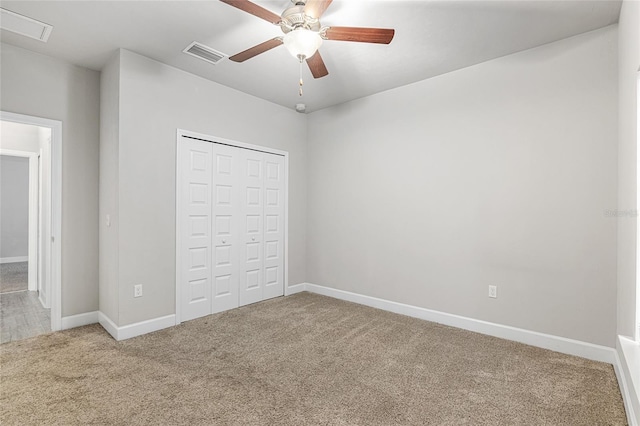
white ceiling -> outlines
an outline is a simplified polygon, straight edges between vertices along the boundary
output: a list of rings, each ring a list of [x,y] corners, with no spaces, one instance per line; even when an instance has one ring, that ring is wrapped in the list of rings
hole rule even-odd
[[[469,1],[335,0],[321,19],[323,26],[360,26],[394,28],[397,34],[390,45],[325,41],[320,50],[330,74],[315,81],[306,66],[304,70],[304,98],[297,95],[299,66],[282,45],[241,64],[226,60],[213,65],[182,53],[183,49],[195,40],[230,55],[282,34],[279,28],[217,0],[201,1],[2,1],[1,7],[52,24],[54,28],[47,44],[2,30],[0,37],[3,42],[58,58],[99,71],[116,48],[124,48],[222,84],[290,108],[301,102],[306,103],[309,112],[417,81],[616,23],[621,5],[619,0],[591,1],[552,0],[546,1]],[[290,0],[254,0],[260,5],[278,14],[291,5]]]

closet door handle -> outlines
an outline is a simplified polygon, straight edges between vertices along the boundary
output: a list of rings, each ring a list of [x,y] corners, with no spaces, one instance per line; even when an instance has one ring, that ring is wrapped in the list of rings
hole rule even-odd
[[[255,237],[252,237],[252,241],[255,241]]]
[[[222,242],[222,244],[225,244],[226,242],[227,241],[223,239]]]

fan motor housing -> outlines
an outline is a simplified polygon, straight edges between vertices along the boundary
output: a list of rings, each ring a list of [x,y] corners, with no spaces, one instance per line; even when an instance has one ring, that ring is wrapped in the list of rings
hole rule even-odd
[[[293,30],[301,27],[318,32],[321,28],[319,20],[309,16],[304,13],[304,5],[296,5],[285,10],[280,17],[282,17],[281,28],[285,34]]]

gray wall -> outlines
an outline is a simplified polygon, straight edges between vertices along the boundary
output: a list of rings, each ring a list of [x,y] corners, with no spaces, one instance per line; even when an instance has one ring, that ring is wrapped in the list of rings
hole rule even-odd
[[[29,158],[1,155],[0,160],[0,258],[6,258],[28,256],[29,195]]]
[[[304,116],[123,50],[103,83],[103,123],[99,127],[99,73],[3,44],[0,106],[1,110],[63,120],[63,316],[98,310],[98,224],[105,240],[101,248],[101,306],[119,326],[175,312],[175,128],[180,128],[290,151],[290,285],[306,281],[420,306],[610,346],[615,334],[616,296],[616,220],[602,214],[616,206],[616,27],[611,27]],[[635,113],[626,97],[621,96],[620,178],[622,183],[618,209],[635,208]],[[634,314],[635,270],[630,259],[635,259],[635,218],[618,244],[627,261],[619,263],[619,325],[621,334],[631,334]],[[624,2],[622,22],[625,58],[638,58],[636,30],[637,4]],[[101,214],[98,220],[99,131],[105,140]],[[499,299],[489,300],[486,296],[488,283],[499,285]],[[133,300],[133,284],[145,284],[144,297]],[[621,92],[630,84],[630,71],[621,71]],[[104,214],[111,212],[112,227],[106,231]]]
[[[118,212],[110,212],[118,224],[118,248],[119,316],[116,323],[120,326],[175,313],[175,207],[176,129],[180,128],[242,142],[266,146],[286,151],[290,153],[289,228],[289,285],[305,282],[306,216],[306,117],[294,111],[237,91],[122,49],[120,56],[119,105],[118,185],[117,203],[110,203]],[[143,284],[143,297],[133,299],[134,284]]]
[[[309,115],[307,265],[307,282],[459,315],[614,347],[616,307],[616,221],[603,213],[616,207],[617,123],[616,25],[533,49],[324,110]],[[489,284],[498,285],[498,299],[487,298]]]
[[[62,161],[63,165],[62,184],[62,315],[66,316],[98,310],[98,198],[99,150],[99,72],[71,65],[65,62],[2,43],[2,54],[0,84],[2,88],[0,95],[0,110],[63,121],[63,134]]]
[[[99,225],[99,310],[118,325],[119,318],[118,301],[119,297],[118,278],[118,245],[119,229],[118,220],[119,152],[119,108],[120,52],[116,51],[101,73],[100,122],[100,177],[99,210],[100,214]],[[107,226],[107,215],[110,215],[110,226]]]
[[[617,289],[618,301],[617,321],[618,325],[618,334],[633,337],[635,333],[637,303],[637,273],[636,269],[637,257],[637,145],[638,141],[637,82],[640,65],[640,1],[625,1],[622,6],[619,25],[619,54],[618,75],[619,83],[618,102],[619,118],[618,175],[618,239],[617,243],[618,255],[618,285]]]

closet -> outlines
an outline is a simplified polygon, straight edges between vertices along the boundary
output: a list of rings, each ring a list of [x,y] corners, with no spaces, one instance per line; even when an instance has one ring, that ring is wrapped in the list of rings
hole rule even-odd
[[[182,135],[178,139],[177,196],[177,254],[178,306],[181,322],[283,295],[284,291],[285,197],[285,156],[223,143],[218,143]]]

